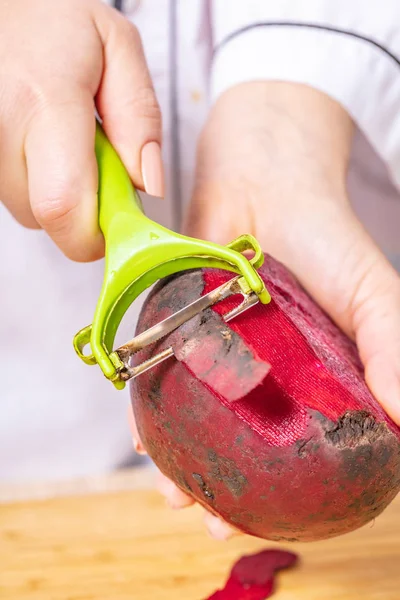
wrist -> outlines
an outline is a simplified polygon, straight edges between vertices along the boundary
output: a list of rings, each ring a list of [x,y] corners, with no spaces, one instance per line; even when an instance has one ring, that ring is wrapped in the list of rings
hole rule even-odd
[[[322,178],[328,182],[345,184],[354,128],[351,118],[342,106],[323,93],[305,85],[285,82],[250,82],[234,86],[222,94],[215,104],[210,117],[211,127],[217,141],[219,137],[219,131],[230,131],[231,143],[243,159],[243,155],[253,156],[253,160],[260,160],[260,154],[267,157],[270,166],[288,175],[299,177],[302,172],[302,177],[308,173],[314,178]]]

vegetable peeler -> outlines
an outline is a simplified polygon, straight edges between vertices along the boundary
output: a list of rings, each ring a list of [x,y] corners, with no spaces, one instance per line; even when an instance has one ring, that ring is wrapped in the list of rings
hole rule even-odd
[[[150,359],[134,367],[130,366],[130,357],[145,347],[159,340],[199,313],[231,295],[242,294],[242,303],[223,317],[227,322],[259,301],[266,304],[270,301],[270,296],[257,270],[262,264],[264,259],[261,247],[252,235],[243,235],[226,246],[188,237],[171,231],[148,218],[144,213],[140,198],[121,160],[104,133],[101,125],[96,123],[95,149],[98,166],[99,180],[98,189],[99,225],[105,239],[105,271],[103,283],[92,323],[75,334],[73,345],[77,354],[88,365],[99,365],[103,373],[118,389],[122,389],[127,381],[174,355],[173,349],[169,348],[155,355]],[[116,350],[112,350],[116,332],[125,313],[136,298],[159,279],[184,270],[205,267],[223,269],[236,274],[232,279],[134,338]],[[250,249],[254,254],[250,260],[242,253]],[[87,346],[91,346],[89,353],[84,352]]]

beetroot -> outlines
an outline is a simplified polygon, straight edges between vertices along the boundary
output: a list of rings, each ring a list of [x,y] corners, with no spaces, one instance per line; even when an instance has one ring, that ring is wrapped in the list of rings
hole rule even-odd
[[[395,497],[400,487],[400,432],[368,390],[355,346],[312,300],[285,268],[268,256],[260,272],[272,296],[272,302],[268,306],[258,305],[225,325],[219,314],[230,309],[237,300],[229,299],[196,317],[156,345],[141,352],[137,357],[137,363],[172,344],[178,358],[172,358],[134,380],[131,389],[133,407],[141,439],[150,456],[163,473],[210,511],[246,533],[271,540],[310,541],[331,537],[354,530],[377,517]],[[142,331],[229,279],[231,274],[215,270],[185,272],[159,283],[144,305],[137,330]],[[243,380],[255,373],[259,374],[251,386],[243,385]],[[245,393],[229,398],[228,387]],[[260,363],[266,364],[265,372],[259,370]]]

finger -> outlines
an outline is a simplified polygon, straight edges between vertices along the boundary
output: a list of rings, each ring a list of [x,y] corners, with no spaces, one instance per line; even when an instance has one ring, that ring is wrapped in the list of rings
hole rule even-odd
[[[207,529],[209,533],[213,538],[218,540],[225,541],[240,533],[225,522],[221,519],[215,516],[210,513],[206,512],[205,514],[204,521]]]
[[[192,505],[194,503],[193,499],[183,492],[169,479],[160,472],[158,470],[157,475],[157,487],[159,491],[165,498],[170,507],[177,509]],[[128,420],[134,443],[135,450],[139,454],[146,454],[145,449],[140,439],[140,436],[137,427],[132,407],[130,406],[128,410]]]
[[[32,212],[29,200],[26,169],[25,159],[19,160],[19,157],[9,152],[2,146],[0,152],[4,159],[0,167],[0,203],[3,203],[19,224],[26,228],[33,229],[41,229]]]
[[[128,410],[128,422],[130,429],[133,441],[134,448],[137,453],[141,455],[147,455],[146,451],[141,441],[139,433],[137,427],[132,407],[133,406],[129,405]]]
[[[317,301],[346,333],[355,339],[365,368],[366,380],[373,394],[396,423],[400,424],[400,280],[399,276],[355,216],[349,205],[343,202],[323,201],[300,205],[301,214],[293,214],[291,236],[282,233],[282,240],[287,240],[279,245],[278,256],[295,274]]]
[[[10,81],[8,85],[10,90],[9,94],[0,104],[0,177],[0,202],[4,204],[17,221],[26,228],[41,228],[32,213],[29,199],[26,163],[23,146],[23,141],[26,129],[26,125],[20,109],[15,100],[16,94],[12,94],[13,86]]]
[[[98,225],[97,202],[97,170],[94,152],[95,125],[93,100],[90,93],[78,88],[72,88],[51,93],[36,111],[29,124],[25,140],[25,152],[28,175],[28,184],[30,200],[33,214],[37,221],[66,255],[73,260],[82,261],[94,260],[102,255],[104,243]]]
[[[149,194],[162,197],[164,193],[164,175],[161,150],[162,127],[160,110],[147,65],[139,33],[135,27],[118,13],[104,6],[104,11],[99,11],[97,26],[104,42],[105,54],[105,68],[103,78],[96,99],[97,108],[106,132],[128,170],[135,185]]]
[[[160,472],[159,472],[157,476],[157,487],[159,491],[165,498],[169,506],[174,509],[179,509],[184,508],[190,506],[194,504],[194,500],[189,496],[182,491],[169,479]]]
[[[360,354],[365,367],[366,380],[372,392],[395,422],[400,426],[400,279],[397,273],[380,252],[376,250],[375,259],[371,248],[370,262],[366,264],[352,300],[349,304],[353,325]]]

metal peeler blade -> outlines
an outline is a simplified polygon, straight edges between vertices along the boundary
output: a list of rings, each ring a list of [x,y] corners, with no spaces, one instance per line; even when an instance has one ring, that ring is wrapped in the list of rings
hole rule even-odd
[[[158,341],[206,309],[231,296],[239,294],[243,296],[243,301],[236,307],[222,317],[224,321],[228,322],[254,305],[258,303],[259,299],[256,293],[244,291],[241,285],[242,276],[237,276],[188,305],[179,311],[138,335],[128,342],[114,351],[123,366],[119,370],[119,377],[125,381],[134,378],[164,361],[174,355],[174,351],[171,346],[135,367],[130,367],[129,360],[133,355],[149,345]]]

